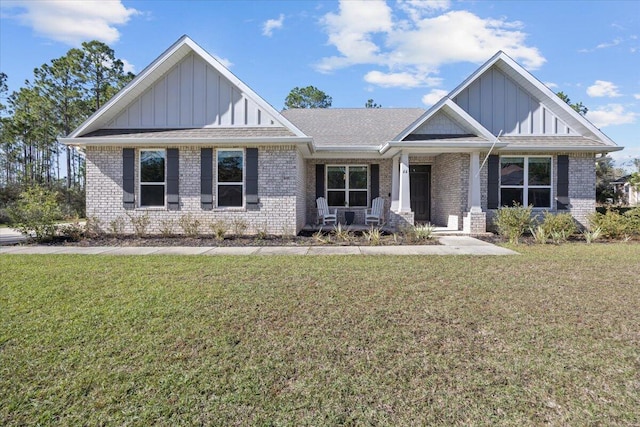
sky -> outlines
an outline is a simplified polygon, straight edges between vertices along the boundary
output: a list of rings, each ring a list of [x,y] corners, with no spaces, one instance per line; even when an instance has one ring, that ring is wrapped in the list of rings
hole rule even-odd
[[[16,90],[33,77],[33,70],[86,41],[97,39],[111,46],[130,72],[139,72],[185,33],[230,69],[233,73],[278,110],[283,108],[285,98],[292,88],[313,85],[333,98],[332,107],[363,107],[369,98],[384,107],[429,107],[454,88],[500,49],[504,51],[554,91],[564,91],[573,102],[582,102],[588,109],[587,118],[625,150],[612,154],[618,166],[628,166],[632,158],[640,157],[640,1],[452,1],[448,0],[284,1],[180,1],[0,0],[0,71],[8,74],[9,91]]]

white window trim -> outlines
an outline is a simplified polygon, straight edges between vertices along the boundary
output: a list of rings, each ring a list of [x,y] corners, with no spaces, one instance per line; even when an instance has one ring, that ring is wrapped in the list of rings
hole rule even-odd
[[[349,191],[355,191],[366,192],[367,206],[354,206],[353,209],[364,209],[368,207],[370,202],[369,197],[370,175],[370,169],[368,164],[328,164],[325,168],[325,181],[326,185],[325,192],[325,197],[327,201],[329,200],[328,193],[330,191],[345,191],[345,206],[330,206],[333,207],[344,207],[349,208],[349,196],[348,198]],[[365,167],[367,174],[367,189],[359,189],[349,190],[349,167]],[[329,185],[328,175],[330,167],[344,167],[346,168],[345,172],[347,176],[344,189],[336,188],[338,189],[329,188],[328,183]]]
[[[215,173],[216,209],[227,209],[231,210],[236,209],[245,209],[245,182],[246,174],[245,176],[246,164],[246,150],[243,148],[225,148],[223,149],[216,149],[215,164]],[[219,164],[218,153],[222,152],[242,152],[242,182],[231,182],[219,183]],[[218,191],[220,185],[242,185],[242,206],[221,206],[219,203]]]
[[[499,206],[502,206],[502,194],[501,189],[504,188],[523,189],[523,206],[529,206],[528,195],[528,189],[533,189],[538,188],[550,190],[550,206],[544,207],[533,207],[533,210],[548,210],[553,209],[554,193],[554,173],[553,175],[554,167],[554,157],[550,155],[505,155],[500,157],[500,164],[499,202]],[[524,184],[519,186],[517,185],[502,185],[502,175],[501,177],[502,161],[503,158],[520,158],[524,159]],[[528,185],[529,171],[529,165],[528,158],[545,158],[550,159],[550,185]]]
[[[139,208],[148,209],[159,209],[166,208],[167,200],[166,193],[167,185],[166,187],[167,175],[167,154],[166,149],[162,148],[146,148],[138,150],[138,180]],[[165,180],[162,182],[142,182],[141,174],[142,168],[142,152],[146,151],[150,151],[155,152],[159,151],[163,152],[164,160],[164,176]],[[164,198],[163,196],[164,204],[162,205],[142,205],[142,185],[149,186],[156,185],[160,185],[164,186]]]

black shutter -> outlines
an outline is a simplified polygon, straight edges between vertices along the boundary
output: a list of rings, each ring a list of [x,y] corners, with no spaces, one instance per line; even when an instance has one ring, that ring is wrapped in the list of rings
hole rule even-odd
[[[488,161],[488,179],[487,202],[487,209],[497,209],[499,206],[499,155],[490,155]]]
[[[212,190],[213,178],[212,174],[213,152],[213,148],[201,148],[201,208],[204,210],[213,210],[213,194]]]
[[[320,197],[325,197],[325,164],[316,164],[316,199]]]
[[[372,164],[370,165],[371,177],[371,200],[375,199],[375,198],[379,197],[379,165],[377,164]]]
[[[123,160],[123,205],[124,209],[135,209],[135,150],[131,148],[124,148],[122,152]]]
[[[176,147],[171,149],[167,149],[167,206],[169,210],[179,210],[179,151]]]
[[[246,148],[246,173],[245,177],[246,181],[245,192],[246,205],[256,205],[259,203],[258,194],[258,148]]]
[[[557,210],[565,210],[569,209],[569,199],[568,195],[569,183],[569,155],[557,155],[557,188],[556,192],[557,206]]]

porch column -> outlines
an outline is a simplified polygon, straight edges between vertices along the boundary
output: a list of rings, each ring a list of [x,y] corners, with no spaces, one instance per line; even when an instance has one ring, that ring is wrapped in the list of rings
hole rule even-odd
[[[410,190],[409,167],[409,155],[404,153],[400,157],[399,182],[399,208],[398,212],[411,212],[410,201]]]
[[[391,211],[398,211],[399,205],[399,156],[394,156],[392,160],[393,163],[392,168],[391,203],[391,208],[390,206]]]
[[[482,212],[481,203],[480,169],[480,165],[479,152],[472,152],[470,155],[469,179],[468,196],[468,206],[469,212]]]

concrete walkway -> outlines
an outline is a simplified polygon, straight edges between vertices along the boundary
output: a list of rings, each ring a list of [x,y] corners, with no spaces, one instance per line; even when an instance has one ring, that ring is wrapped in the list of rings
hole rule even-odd
[[[441,245],[371,246],[263,246],[227,247],[114,247],[46,246],[42,245],[0,246],[0,254],[88,254],[111,255],[517,255],[517,252],[504,248],[467,236],[443,236],[438,238]]]

